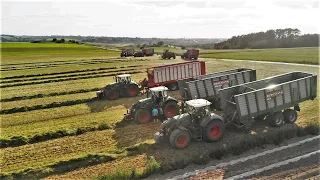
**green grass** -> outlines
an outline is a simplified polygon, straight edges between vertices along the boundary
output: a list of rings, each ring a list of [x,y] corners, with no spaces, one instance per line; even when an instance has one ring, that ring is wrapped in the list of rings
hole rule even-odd
[[[77,58],[82,57],[103,57],[118,56],[119,52],[112,50],[106,50],[92,47],[87,45],[79,44],[68,44],[46,43],[1,43],[2,59],[2,64],[6,64],[23,62],[38,61],[44,60],[46,61],[56,59],[60,60],[66,58],[70,58],[75,57]]]
[[[209,50],[200,52],[200,57],[206,58],[227,59],[250,60],[266,61],[285,62],[292,63],[315,64],[319,64],[319,50],[318,46],[313,48],[288,48],[270,49],[248,50],[213,50],[215,51]]]

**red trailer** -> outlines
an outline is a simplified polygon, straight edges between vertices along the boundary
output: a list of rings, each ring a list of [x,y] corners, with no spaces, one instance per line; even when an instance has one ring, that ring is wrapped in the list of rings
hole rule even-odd
[[[166,86],[171,90],[176,90],[178,89],[177,80],[185,79],[189,78],[193,78],[206,74],[206,71],[205,62],[201,61],[189,61],[191,62],[187,62],[172,64],[159,66],[155,66],[151,68],[147,69],[148,79],[149,80],[145,79],[142,83],[149,88],[159,86]]]

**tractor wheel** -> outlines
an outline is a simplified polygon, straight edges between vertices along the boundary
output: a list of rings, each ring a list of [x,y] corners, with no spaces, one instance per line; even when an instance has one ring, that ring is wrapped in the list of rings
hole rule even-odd
[[[107,99],[110,100],[115,100],[119,98],[119,93],[117,91],[113,90],[109,90],[107,93]]]
[[[210,142],[214,142],[218,141],[223,137],[225,129],[225,126],[223,122],[219,120],[212,120],[212,121],[208,123],[206,127],[204,127],[203,136],[206,141]]]
[[[267,119],[270,125],[270,126],[274,127],[278,127],[282,125],[284,121],[284,116],[281,112],[277,112],[273,114],[268,116]]]
[[[181,149],[186,148],[189,144],[191,140],[191,137],[188,131],[179,129],[175,129],[170,135],[170,144],[175,148]]]
[[[146,109],[140,109],[136,112],[135,117],[135,121],[139,123],[140,124],[144,124],[148,123],[151,119],[151,113]]]
[[[177,103],[173,101],[170,101],[166,103],[163,109],[164,114],[166,118],[170,118],[178,114],[179,113],[179,109]]]
[[[131,84],[133,85],[129,85],[126,90],[127,96],[132,97],[137,96],[139,93],[139,89],[137,85]]]
[[[283,112],[284,120],[287,124],[288,123],[292,124],[297,120],[297,116],[298,116],[296,111],[291,109],[288,109]]]
[[[178,86],[177,83],[172,83],[168,85],[168,87],[170,91],[174,91],[178,90]]]

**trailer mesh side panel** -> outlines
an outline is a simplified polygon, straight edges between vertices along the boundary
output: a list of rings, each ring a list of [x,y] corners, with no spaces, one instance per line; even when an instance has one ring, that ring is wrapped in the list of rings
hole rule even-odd
[[[208,96],[214,96],[215,92],[214,94],[214,90],[213,87],[214,89],[211,79],[205,79],[204,82],[205,80],[206,89],[207,87]]]
[[[283,87],[285,100],[285,103],[289,103],[293,100],[291,100],[291,95],[290,88],[289,84],[285,84]]]
[[[265,110],[266,110],[266,103],[264,93],[263,91],[258,91],[257,94],[258,104],[260,111]]]
[[[253,93],[247,95],[249,106],[250,112],[252,113],[256,113],[257,111],[257,106],[255,98],[255,94]]]
[[[188,83],[188,87],[191,97],[191,99],[198,97],[197,88],[196,90],[196,85],[193,83]]]
[[[299,89],[300,95],[301,98],[306,98],[307,97],[306,93],[306,89],[305,80],[300,80],[298,81],[300,90]]]
[[[238,100],[240,111],[241,116],[245,116],[248,115],[247,104],[245,98],[245,96],[240,96],[239,95]]]
[[[198,88],[199,93],[199,97],[202,98],[203,98],[207,96],[205,90],[204,83],[201,79],[201,81],[197,81],[196,84]]]

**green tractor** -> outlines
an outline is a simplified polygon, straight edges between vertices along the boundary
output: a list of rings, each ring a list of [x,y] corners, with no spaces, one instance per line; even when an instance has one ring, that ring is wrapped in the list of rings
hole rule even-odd
[[[190,143],[192,139],[199,141],[203,139],[208,142],[215,142],[220,140],[224,136],[225,126],[222,117],[210,112],[209,110],[210,102],[206,100],[202,99],[194,99],[194,100],[185,101],[186,107],[182,110],[186,109],[186,112],[182,114],[174,116],[173,118],[169,118],[161,124],[159,132],[155,133],[155,142],[160,143],[164,141],[169,141],[172,146],[179,149],[186,148]]]
[[[140,124],[144,124],[150,122],[153,118],[162,119],[166,118],[170,118],[178,114],[179,114],[179,112],[178,101],[174,98],[167,95],[168,88],[163,86],[159,86],[159,87],[150,88],[147,93],[147,98],[139,100],[135,104],[134,103],[128,111],[127,109],[127,114],[125,114],[124,120],[134,120],[138,123]]]
[[[138,84],[135,82],[131,80],[131,75],[129,74],[121,74],[123,75],[119,75],[115,76],[115,78],[116,82],[109,84],[105,87],[102,89],[96,92],[98,98],[101,99],[115,100],[119,98],[120,97],[132,97],[136,96],[140,93],[140,89]]]

